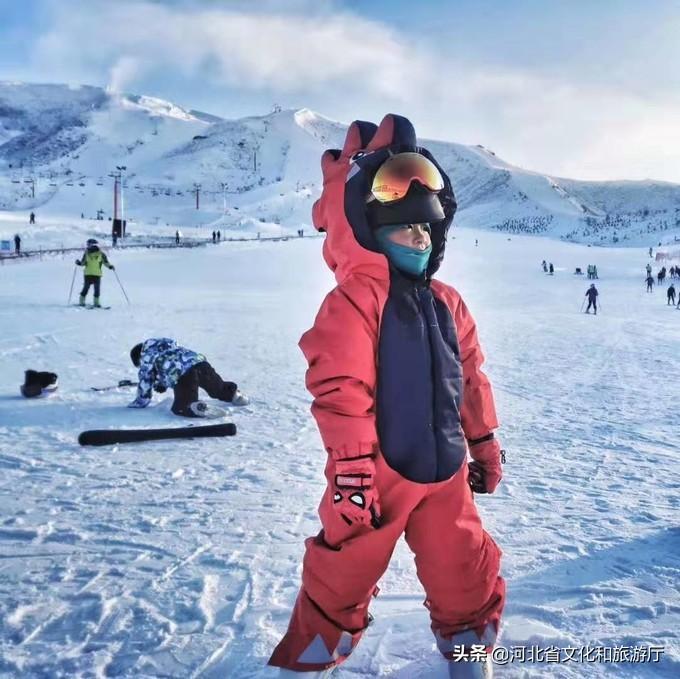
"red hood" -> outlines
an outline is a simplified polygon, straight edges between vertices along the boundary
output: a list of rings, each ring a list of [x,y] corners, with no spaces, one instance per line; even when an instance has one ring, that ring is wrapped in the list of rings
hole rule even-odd
[[[342,151],[333,150],[324,152],[321,161],[324,180],[322,195],[313,206],[313,221],[316,228],[327,233],[323,249],[324,259],[335,275],[337,282],[342,283],[351,273],[362,273],[376,278],[389,279],[389,267],[385,256],[362,246],[357,240],[354,229],[348,220],[345,210],[345,191],[347,181],[354,167],[353,157],[361,151],[368,152],[382,148],[390,144],[393,136],[392,117],[388,115],[383,120],[379,128],[371,123],[356,121],[349,127],[344,146]]]
[[[323,247],[323,256],[330,269],[334,272],[337,283],[340,284],[352,274],[363,274],[380,279],[389,279],[389,269],[387,259],[384,255],[364,248],[357,241],[351,226],[343,214],[325,221],[326,238]],[[314,213],[316,214],[317,209],[315,204]]]

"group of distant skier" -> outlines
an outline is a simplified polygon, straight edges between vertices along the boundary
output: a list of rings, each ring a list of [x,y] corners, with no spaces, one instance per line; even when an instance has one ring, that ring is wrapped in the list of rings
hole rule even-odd
[[[668,271],[664,265],[656,275],[656,283],[660,285],[665,281],[667,272],[671,279],[680,278],[680,265],[678,266],[672,266]],[[655,284],[655,280],[652,274],[652,266],[648,263],[646,266],[646,292],[652,293]],[[667,305],[675,305],[677,292],[674,283],[671,282],[666,291],[667,299]],[[679,296],[677,308],[680,309],[680,298]]]
[[[589,314],[592,310],[596,316],[598,308],[597,300],[599,293],[594,283],[590,285],[585,294],[588,302],[585,313]],[[657,284],[664,283],[667,272],[671,279],[680,278],[680,265],[672,266],[668,271],[664,265],[657,274]],[[666,292],[667,296],[667,305],[676,305],[676,296],[677,298],[677,309],[680,309],[680,296],[677,292],[674,283],[671,283]],[[652,273],[652,265],[647,262],[646,269],[646,292],[652,293],[655,283],[655,279]],[[587,267],[587,275],[589,279],[598,278],[597,266],[590,263]],[[541,264],[543,271],[552,275],[555,271],[552,263],[548,264],[544,258]],[[575,274],[582,274],[581,267],[576,267]]]

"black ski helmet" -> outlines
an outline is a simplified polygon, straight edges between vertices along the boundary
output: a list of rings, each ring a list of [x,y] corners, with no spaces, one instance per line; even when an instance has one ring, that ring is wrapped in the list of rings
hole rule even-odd
[[[142,343],[138,343],[131,349],[130,353],[130,357],[133,364],[137,367],[139,367],[141,360]]]
[[[98,243],[97,239],[93,238],[89,238],[86,243],[87,250],[90,251],[94,251],[98,249]]]

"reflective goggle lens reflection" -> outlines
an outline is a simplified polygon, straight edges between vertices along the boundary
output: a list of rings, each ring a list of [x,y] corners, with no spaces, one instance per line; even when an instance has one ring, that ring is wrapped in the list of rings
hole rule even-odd
[[[412,181],[417,181],[433,192],[437,192],[443,189],[444,182],[441,174],[435,165],[423,155],[413,152],[407,152],[392,156],[385,161],[378,170],[373,180],[371,191],[373,197],[382,203],[388,203],[400,200],[406,196]]]

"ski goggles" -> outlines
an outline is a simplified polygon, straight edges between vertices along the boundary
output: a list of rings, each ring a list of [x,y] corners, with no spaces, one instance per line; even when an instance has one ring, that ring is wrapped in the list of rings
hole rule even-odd
[[[417,181],[434,193],[441,191],[444,187],[444,180],[438,168],[426,157],[418,153],[412,152],[406,152],[391,156],[380,166],[373,179],[370,195],[381,203],[391,203],[403,199],[407,194],[412,182]]]

